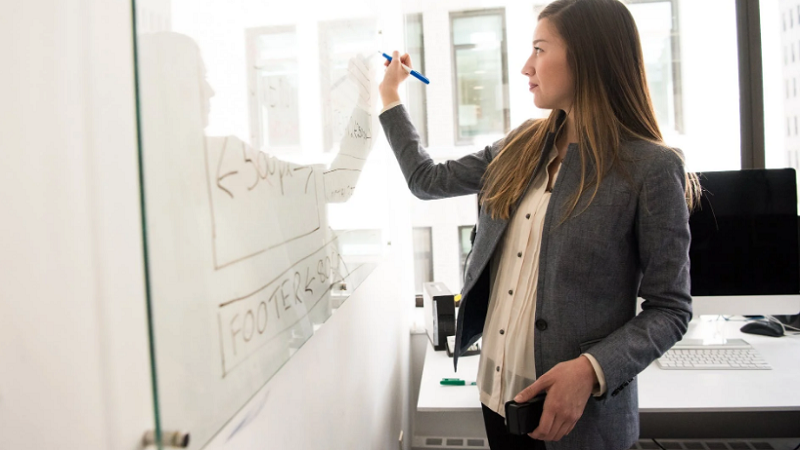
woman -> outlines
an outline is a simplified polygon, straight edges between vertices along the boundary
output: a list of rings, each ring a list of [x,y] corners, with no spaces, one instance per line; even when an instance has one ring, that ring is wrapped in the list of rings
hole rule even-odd
[[[553,449],[628,449],[639,436],[636,375],[683,337],[691,316],[688,215],[699,189],[695,178],[686,175],[680,151],[664,146],[649,98],[638,32],[629,10],[618,0],[555,0],[541,11],[534,34],[532,54],[523,68],[536,107],[553,110],[547,119],[528,121],[499,141],[474,154],[436,165],[424,151],[396,91],[407,75],[398,62],[412,65],[409,58],[396,53],[379,88],[385,108],[379,118],[412,192],[424,200],[479,193],[481,210],[457,323],[456,356],[483,335],[478,384],[491,449],[544,448]],[[547,393],[539,426],[527,437],[506,434],[503,419],[505,401],[526,401],[541,392]],[[642,314],[636,315],[636,296],[644,298]]]

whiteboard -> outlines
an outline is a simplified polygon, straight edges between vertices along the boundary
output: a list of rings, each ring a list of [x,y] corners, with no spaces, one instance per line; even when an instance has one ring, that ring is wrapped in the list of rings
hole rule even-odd
[[[366,55],[378,52],[376,20],[336,21],[337,35],[356,29],[337,58],[319,62],[319,82],[311,87],[321,103],[304,108],[305,93],[290,75],[276,78],[273,70],[262,85],[270,94],[256,93],[236,75],[262,76],[246,56],[247,43],[241,42],[229,52],[240,56],[238,65],[203,42],[226,33],[246,34],[229,23],[198,25],[197,37],[172,31],[139,32],[137,38],[138,103],[147,268],[157,412],[163,427],[191,431],[191,448],[202,448],[293,355],[335,311],[381,259],[381,229],[357,230],[334,229],[327,208],[334,203],[354,203],[346,214],[369,216],[368,205],[357,201],[362,173],[375,168],[370,161],[375,125],[377,59]],[[239,98],[263,99],[256,107],[237,104]],[[238,94],[223,98],[220,115],[212,107],[230,91]],[[297,137],[296,145],[270,147],[270,142],[289,143]],[[309,111],[321,112],[318,120],[307,119]],[[320,46],[334,45],[321,37]],[[258,130],[243,130],[248,123]]]

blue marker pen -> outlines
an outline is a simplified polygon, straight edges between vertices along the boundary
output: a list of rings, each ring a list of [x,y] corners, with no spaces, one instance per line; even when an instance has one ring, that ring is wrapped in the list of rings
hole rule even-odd
[[[421,81],[426,84],[430,84],[430,81],[424,76],[415,70],[412,69],[404,64],[401,63],[401,65],[408,73]],[[381,53],[390,63],[393,58],[385,53]]]

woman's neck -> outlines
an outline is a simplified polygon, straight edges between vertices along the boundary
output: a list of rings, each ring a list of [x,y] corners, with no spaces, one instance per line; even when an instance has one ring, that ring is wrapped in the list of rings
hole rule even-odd
[[[568,111],[564,122],[559,133],[555,144],[558,150],[559,158],[563,159],[566,155],[567,150],[570,143],[578,143],[578,136],[576,128],[574,124],[574,116]]]

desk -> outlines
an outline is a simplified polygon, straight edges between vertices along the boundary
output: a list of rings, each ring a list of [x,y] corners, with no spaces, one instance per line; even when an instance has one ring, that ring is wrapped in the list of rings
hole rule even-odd
[[[684,438],[739,437],[800,437],[800,336],[787,336],[776,338],[742,333],[738,330],[745,322],[733,321],[719,323],[691,321],[686,338],[707,338],[717,326],[727,339],[743,339],[752,345],[771,366],[774,370],[662,370],[654,362],[638,376],[641,429],[642,437]]]
[[[730,370],[706,370],[668,371],[658,368],[655,362],[638,376],[642,438],[745,438],[800,437],[800,335],[775,338],[740,333],[739,329],[744,323],[735,321],[717,323],[695,320],[690,323],[686,338],[704,338],[717,329],[728,339],[739,338],[746,340],[771,364],[774,370],[764,371]],[[415,435],[438,436],[485,437],[477,386],[439,386],[442,377],[459,377],[463,379],[476,379],[479,356],[460,358],[458,373],[453,372],[452,359],[443,352],[434,351],[427,346],[419,394]]]

